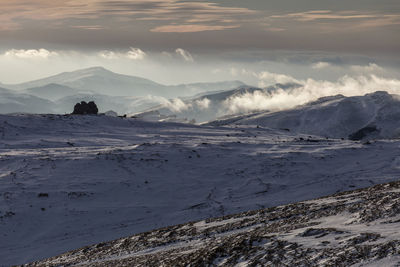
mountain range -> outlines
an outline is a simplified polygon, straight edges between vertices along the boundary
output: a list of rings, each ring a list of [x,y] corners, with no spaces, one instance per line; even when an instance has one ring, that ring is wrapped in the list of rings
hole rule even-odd
[[[215,90],[227,90],[243,85],[243,83],[238,81],[232,81],[209,83],[200,83],[173,85],[163,85],[144,78],[119,74],[112,72],[101,67],[94,67],[70,72],[66,72],[46,78],[19,84],[0,84],[4,89],[0,91],[0,97],[2,101],[1,113],[21,112],[36,113],[68,113],[72,111],[71,101],[76,103],[81,100],[94,99],[101,103],[99,107],[102,112],[112,109],[119,113],[130,113],[137,112],[164,102],[169,98],[184,97]],[[31,104],[27,104],[26,98],[32,97]]]
[[[297,84],[277,84],[264,88],[247,86],[237,81],[233,81],[214,83],[205,83],[185,84],[173,86],[165,86],[142,78],[117,74],[100,67],[95,67],[76,71],[63,73],[51,77],[16,85],[2,85],[8,88],[0,88],[0,113],[51,113],[62,114],[71,112],[75,103],[82,101],[95,101],[101,113],[112,110],[120,114],[129,114],[142,120],[200,123],[207,123],[214,126],[231,125],[255,125],[278,129],[284,129],[298,133],[322,136],[333,138],[347,138],[357,140],[367,138],[396,138],[400,136],[400,128],[396,124],[400,119],[400,96],[381,91],[360,96],[346,97],[342,95],[323,97],[319,99],[291,109],[279,111],[272,111],[254,108],[250,110],[231,112],[229,100],[259,93],[265,96],[271,95],[275,90],[290,90],[301,86]],[[106,91],[112,87],[114,91]]]

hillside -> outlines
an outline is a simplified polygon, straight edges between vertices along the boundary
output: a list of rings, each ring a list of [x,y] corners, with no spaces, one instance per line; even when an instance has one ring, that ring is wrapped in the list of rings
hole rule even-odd
[[[276,206],[314,198],[338,192],[396,180],[400,173],[399,140],[384,140],[366,143],[296,134],[292,132],[252,126],[212,127],[170,123],[153,123],[135,119],[98,116],[23,115],[0,115],[0,199],[0,233],[0,258],[4,265],[21,264],[53,256],[80,247],[172,225],[251,210]]]
[[[0,87],[0,113],[21,113],[25,112],[38,113],[51,113],[54,109],[54,105],[51,101],[34,96],[27,94],[17,94],[12,90],[5,89]]]
[[[280,129],[286,129],[294,132],[299,133],[323,136],[333,138],[369,139],[380,138],[396,138],[400,137],[400,127],[398,122],[400,121],[400,96],[396,95],[392,95],[382,91],[364,95],[364,96],[345,97],[341,95],[321,98],[317,101],[311,102],[293,109],[275,112],[263,112],[252,115],[240,116],[233,117],[229,119],[211,122],[209,125],[256,125]]]
[[[47,99],[53,101],[57,100],[63,97],[79,94],[79,91],[70,87],[53,83],[51,83],[38,87],[29,88],[27,89],[22,91],[23,93],[35,96],[43,99]]]
[[[112,241],[89,246],[46,260],[26,265],[27,266],[67,266],[71,265],[88,266],[211,266],[353,266],[398,266],[400,260],[400,182],[394,182],[320,198],[283,206],[253,211],[164,228]]]

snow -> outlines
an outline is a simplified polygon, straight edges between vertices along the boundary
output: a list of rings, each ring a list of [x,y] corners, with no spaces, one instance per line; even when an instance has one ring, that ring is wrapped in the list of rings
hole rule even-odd
[[[274,112],[264,112],[252,115],[240,116],[215,122],[211,122],[212,125],[225,125],[229,124],[248,125],[257,125],[281,129],[287,129],[299,133],[331,137],[332,138],[347,138],[352,134],[365,127],[370,126],[376,127],[377,131],[368,138],[398,138],[400,135],[400,128],[398,124],[400,117],[400,99],[398,95],[390,94],[380,91],[362,96],[346,97],[342,96],[324,97],[317,100],[289,110]]]
[[[390,256],[382,259],[359,263],[357,264],[351,265],[351,267],[374,267],[378,266],[391,267],[395,267],[399,266],[400,258],[400,256]]]
[[[397,231],[400,222],[398,213],[400,181],[328,196],[330,197],[279,206],[273,208],[247,212],[178,225],[163,228],[112,241],[78,249],[47,260],[33,263],[32,266],[80,265],[85,266],[101,265],[124,266],[132,264],[150,266],[164,264],[169,266],[194,264],[199,265],[206,265],[211,262],[217,266],[244,264],[270,266],[279,263],[290,266],[312,265],[349,266],[356,263],[366,264],[381,263],[394,265],[398,255],[399,237]]]
[[[399,172],[397,161],[400,140],[380,140],[367,145],[346,140],[311,137],[315,142],[306,141],[309,137],[284,131],[248,126],[211,127],[171,123],[155,123],[126,118],[103,116],[13,115],[0,115],[0,258],[3,265],[20,264],[52,256],[72,249],[161,227],[233,213],[290,203],[397,179]],[[228,220],[212,224],[227,224],[236,221]],[[212,225],[203,222],[198,224],[200,228]]]

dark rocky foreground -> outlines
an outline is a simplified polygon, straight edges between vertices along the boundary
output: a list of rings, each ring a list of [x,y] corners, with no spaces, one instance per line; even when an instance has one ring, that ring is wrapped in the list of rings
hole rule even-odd
[[[400,266],[400,181],[398,181],[303,202],[243,213],[164,228],[113,241],[89,246],[48,259],[32,263],[24,266],[195,266],[361,266],[369,264],[380,266]]]

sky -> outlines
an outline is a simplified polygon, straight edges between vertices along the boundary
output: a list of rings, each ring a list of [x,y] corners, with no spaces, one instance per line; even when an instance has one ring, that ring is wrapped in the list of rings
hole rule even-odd
[[[160,82],[169,84],[190,82],[241,79],[253,84],[257,81],[248,73],[274,72],[301,78],[311,77],[332,80],[354,70],[354,66],[384,68],[385,75],[395,75],[400,65],[400,2],[396,0],[278,0],[222,0],[218,1],[138,0],[16,0],[10,1],[0,0],[0,83],[16,83],[76,69],[99,65],[121,73],[142,76]]]

